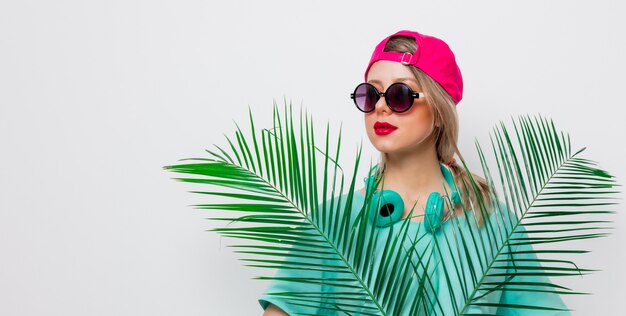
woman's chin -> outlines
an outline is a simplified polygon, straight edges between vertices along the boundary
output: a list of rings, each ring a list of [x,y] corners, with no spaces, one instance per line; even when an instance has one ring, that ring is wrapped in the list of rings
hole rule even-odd
[[[397,152],[402,149],[398,147],[398,143],[394,144],[393,142],[379,142],[375,144],[374,145],[374,146],[379,152],[387,154],[392,154]]]

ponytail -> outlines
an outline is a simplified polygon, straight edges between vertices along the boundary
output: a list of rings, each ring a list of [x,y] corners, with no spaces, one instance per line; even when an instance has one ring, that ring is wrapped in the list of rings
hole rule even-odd
[[[452,157],[446,164],[452,172],[455,183],[461,196],[461,203],[460,208],[464,211],[473,210],[480,228],[484,222],[484,218],[488,216],[492,209],[491,202],[491,190],[486,180],[479,176],[470,172],[463,166],[459,164]]]

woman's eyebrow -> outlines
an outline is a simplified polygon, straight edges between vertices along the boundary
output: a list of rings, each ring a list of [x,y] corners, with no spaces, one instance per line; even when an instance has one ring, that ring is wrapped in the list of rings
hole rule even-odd
[[[393,81],[411,81],[417,84],[417,80],[415,78],[407,77],[403,77],[401,78],[397,78]],[[375,83],[382,84],[381,81],[375,79],[367,81],[370,82]]]
[[[412,81],[416,83],[417,83],[417,80],[415,78],[409,77],[402,77],[404,78],[399,78],[396,80],[401,81]]]

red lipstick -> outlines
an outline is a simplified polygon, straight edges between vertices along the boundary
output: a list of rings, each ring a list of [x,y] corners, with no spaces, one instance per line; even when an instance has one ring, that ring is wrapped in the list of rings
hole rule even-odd
[[[391,133],[397,129],[397,127],[389,123],[376,121],[374,125],[374,130],[377,135],[387,135]]]

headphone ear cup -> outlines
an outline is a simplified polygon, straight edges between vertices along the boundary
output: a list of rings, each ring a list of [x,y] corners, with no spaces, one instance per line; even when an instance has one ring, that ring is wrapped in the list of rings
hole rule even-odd
[[[452,192],[452,204],[456,206],[457,205],[461,204],[461,200],[460,195],[456,190]]]
[[[442,223],[443,217],[444,205],[444,201],[438,192],[431,192],[428,197],[425,209],[425,214],[424,221],[426,232],[432,233],[440,227]]]
[[[379,227],[387,227],[400,220],[404,210],[404,204],[400,195],[396,192],[392,190],[384,190],[381,192],[377,192],[373,194],[370,206],[369,207],[369,218],[372,223]]]
[[[461,204],[461,198],[459,190],[454,180],[454,176],[451,170],[443,165],[442,163],[441,166],[441,171],[443,175],[446,182],[447,182],[451,189],[451,201],[454,207],[455,206]]]

